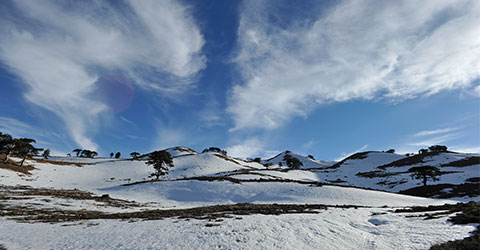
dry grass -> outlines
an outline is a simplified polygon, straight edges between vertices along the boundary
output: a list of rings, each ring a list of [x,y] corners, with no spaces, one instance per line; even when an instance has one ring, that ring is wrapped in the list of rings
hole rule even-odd
[[[2,158],[2,160],[0,162],[0,168],[2,169],[6,169],[21,173],[25,174],[26,175],[31,175],[31,173],[30,171],[35,169],[33,166],[25,164],[22,167],[18,165],[19,164],[11,160],[9,160],[5,163]]]
[[[81,167],[85,165],[96,165],[93,163],[83,163],[73,162],[61,161],[57,161],[45,159],[28,159],[40,163],[46,163],[56,165],[74,165],[78,167]]]
[[[405,190],[400,191],[399,193],[408,195],[424,197],[447,198],[468,196],[469,197],[475,197],[480,195],[480,185],[477,183],[465,183],[461,184],[441,184],[422,186],[415,187]],[[447,192],[444,190],[448,190]]]
[[[344,164],[347,160],[364,159],[368,156],[369,153],[376,152],[374,151],[365,151],[367,152],[362,152],[356,153],[352,155],[351,155],[344,159],[339,162],[338,162],[333,165],[326,168],[324,169],[334,169],[338,168]]]
[[[133,207],[138,207],[142,205],[135,202],[112,198],[107,194],[100,196],[96,196],[90,192],[81,191],[76,189],[56,189],[38,188],[34,188],[27,186],[18,185],[14,187],[8,186],[4,186],[0,185],[0,200],[22,199],[34,196],[45,196],[68,199],[81,200],[91,200],[104,203],[106,205],[113,207],[120,207],[124,208]]]
[[[77,190],[68,190],[38,189],[25,186],[18,186],[14,187],[4,186],[0,186],[0,199],[6,202],[0,202],[0,215],[20,222],[34,223],[36,222],[49,223],[68,222],[84,220],[105,219],[112,219],[129,220],[133,219],[152,220],[156,220],[175,217],[182,219],[195,219],[219,222],[226,218],[232,218],[236,215],[247,215],[256,214],[273,215],[303,213],[317,213],[328,208],[352,208],[356,209],[363,206],[341,205],[305,204],[249,204],[249,203],[225,205],[217,205],[191,208],[187,209],[166,209],[145,210],[134,212],[107,213],[101,211],[79,210],[69,210],[58,208],[36,208],[34,207],[8,203],[12,198],[27,199],[32,199],[35,197],[43,196],[63,198],[69,198],[79,200],[94,200],[103,202],[106,206],[136,206],[140,204],[111,198],[107,195],[101,196],[94,196],[90,193]]]

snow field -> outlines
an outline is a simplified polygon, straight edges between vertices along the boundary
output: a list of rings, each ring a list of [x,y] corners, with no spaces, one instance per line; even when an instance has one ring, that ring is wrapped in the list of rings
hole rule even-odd
[[[256,215],[243,216],[216,222],[210,222],[206,220],[186,220],[173,218],[155,221],[133,221],[99,220],[76,223],[53,224],[39,223],[33,224],[19,223],[1,218],[0,241],[7,249],[200,249],[393,249],[428,249],[432,244],[450,240],[464,238],[475,228],[471,225],[463,226],[452,225],[443,218],[425,221],[421,218],[406,218],[404,214],[378,214],[387,211],[383,209],[338,209],[330,208],[317,214]],[[205,225],[216,225],[210,227]]]

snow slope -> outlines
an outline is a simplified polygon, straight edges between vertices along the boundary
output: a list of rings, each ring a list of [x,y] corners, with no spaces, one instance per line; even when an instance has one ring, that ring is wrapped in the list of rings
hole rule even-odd
[[[184,220],[175,218],[153,221],[132,221],[98,220],[76,223],[50,224],[42,223],[32,224],[20,223],[0,218],[0,242],[8,249],[175,249],[330,249],[428,249],[432,244],[466,237],[475,227],[470,225],[464,226],[452,225],[444,218],[429,220],[421,218],[406,218],[405,215],[388,213],[385,209],[329,209],[316,214],[256,215],[242,216],[217,222],[212,222],[205,220]]]
[[[456,202],[452,200],[430,199],[356,188],[317,184],[327,182],[344,181],[339,184],[382,188],[377,179],[357,176],[358,172],[380,171],[387,172],[401,172],[412,166],[395,166],[382,169],[378,167],[406,157],[400,155],[377,152],[368,152],[357,158],[350,158],[335,165],[290,153],[301,160],[304,165],[302,169],[292,170],[277,164],[283,160],[283,154],[264,162],[273,164],[268,167],[255,162],[249,162],[214,153],[196,153],[182,149],[174,155],[174,166],[162,180],[157,182],[145,182],[154,168],[145,164],[145,160],[118,159],[53,158],[51,162],[26,161],[36,168],[28,175],[0,168],[0,179],[3,186],[25,185],[58,189],[76,189],[93,192],[98,195],[107,194],[111,197],[139,202],[140,207],[122,208],[108,207],[100,200],[73,200],[66,198],[58,198],[48,201],[43,197],[34,197],[30,200],[0,200],[0,205],[17,205],[43,209],[57,208],[63,206],[67,209],[82,211],[90,210],[107,212],[136,211],[155,209],[190,208],[209,205],[244,203],[265,204],[316,204],[361,206],[357,208],[329,208],[316,214],[246,215],[220,219],[186,219],[170,218],[153,221],[90,220],[52,224],[43,223],[25,224],[0,217],[0,244],[9,249],[207,249],[215,248],[240,249],[254,248],[275,249],[424,249],[436,243],[463,238],[475,227],[471,225],[451,225],[446,217],[430,220],[393,213],[394,207],[437,205]],[[441,154],[424,160],[430,164],[444,165],[442,169],[455,169],[462,172],[442,176],[442,181],[462,182],[467,177],[476,177],[479,165],[460,167],[447,166],[449,162],[472,156],[457,154]],[[400,184],[398,189],[418,185],[410,178],[406,183]],[[392,179],[410,177],[406,174],[387,176]]]
[[[220,204],[249,203],[307,204],[348,205],[377,206],[395,206],[395,207],[416,205],[421,206],[427,205],[453,203],[453,201],[447,200],[422,198],[391,193],[333,186],[324,186],[320,187],[296,183],[270,182],[248,182],[238,184],[226,181],[192,181],[166,181],[101,189],[101,193],[107,193],[114,197],[142,202],[154,201],[165,206],[170,205],[181,208]]]

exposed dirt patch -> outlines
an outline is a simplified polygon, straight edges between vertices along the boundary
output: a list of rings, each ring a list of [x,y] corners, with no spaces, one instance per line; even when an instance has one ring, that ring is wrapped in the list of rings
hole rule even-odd
[[[26,175],[31,175],[31,171],[35,169],[33,166],[25,164],[22,167],[17,163],[11,160],[8,160],[6,163],[2,161],[0,161],[0,168],[5,169],[11,170],[13,171],[22,173]]]
[[[403,184],[408,182],[407,180],[403,179],[402,180],[394,181],[385,181],[387,180],[381,181],[376,183],[376,185],[382,185],[390,187],[388,188],[393,188],[398,185]]]
[[[73,165],[79,167],[81,167],[87,165],[96,165],[93,163],[81,163],[75,162],[59,161],[44,159],[28,159],[40,163],[46,163],[56,165]]]
[[[180,219],[190,219],[211,220],[221,221],[221,218],[233,218],[234,215],[247,215],[256,214],[273,215],[303,213],[320,213],[320,210],[324,210],[329,207],[340,208],[358,208],[362,206],[341,205],[335,206],[330,206],[318,204],[250,204],[219,205],[200,207],[185,209],[151,210],[123,213],[107,213],[99,211],[75,210],[43,209],[36,209],[24,206],[9,207],[9,206],[0,205],[0,216],[6,216],[18,221],[31,223],[38,222],[50,223],[100,219],[112,219],[129,220],[133,219],[154,220],[176,217]]]
[[[325,183],[310,181],[306,181],[286,179],[239,179],[233,178],[229,176],[202,176],[198,177],[193,177],[174,180],[170,180],[173,181],[198,180],[199,181],[227,181],[238,184],[243,183],[254,182],[258,183],[263,182],[274,182],[295,183],[304,184],[316,186],[321,186],[325,184]],[[145,180],[147,181],[143,181],[137,182],[124,184],[121,186],[128,186],[146,183],[160,182],[163,180],[157,181],[159,180]]]
[[[471,202],[467,203],[447,204],[440,206],[414,207],[407,209],[398,209],[394,211],[397,213],[411,213],[416,212],[439,211],[443,212],[431,213],[418,216],[426,219],[431,219],[449,215],[454,213],[458,213],[448,219],[454,224],[459,224],[480,223],[480,202]],[[445,250],[474,249],[479,249],[480,243],[479,225],[476,230],[472,232],[471,236],[461,240],[449,241],[445,243],[433,245],[430,249],[434,250]]]
[[[422,163],[426,163],[425,162],[424,158],[434,156],[440,154],[439,152],[427,152],[422,154],[418,154],[400,159],[387,164],[382,165],[377,168],[382,169],[384,170],[389,167],[397,167],[408,166]]]
[[[469,196],[467,197],[475,197],[480,195],[480,185],[477,183],[466,183],[462,184],[440,184],[434,185],[420,186],[401,191],[398,193],[403,194],[424,197],[444,198],[459,197]]]
[[[142,205],[135,202],[111,198],[107,193],[101,196],[97,196],[92,193],[78,190],[74,189],[59,189],[34,188],[27,186],[22,186],[20,185],[12,187],[13,186],[6,186],[0,185],[0,200],[30,199],[27,197],[36,196],[44,196],[58,198],[64,198],[78,200],[91,200],[104,203],[105,205],[113,207],[120,207],[124,208],[133,207],[139,207]]]
[[[480,157],[472,156],[474,157],[470,157],[466,158],[460,160],[447,163],[440,165],[443,167],[465,167],[469,166],[478,165],[480,164]]]
[[[174,150],[182,152],[186,152],[194,154],[197,154],[198,152],[190,148],[184,147],[173,147],[172,150]]]
[[[337,180],[326,180],[327,182],[332,183],[344,183],[348,182],[339,178],[335,179]]]
[[[88,192],[77,190],[68,190],[38,189],[25,186],[18,186],[14,187],[6,186],[0,186],[0,216],[4,216],[22,222],[45,222],[49,223],[99,219],[114,219],[129,220],[134,219],[155,220],[174,217],[189,219],[206,219],[218,222],[222,221],[222,218],[233,218],[233,215],[244,215],[257,214],[274,215],[300,213],[317,213],[328,208],[358,208],[367,206],[343,205],[303,204],[251,204],[247,203],[243,204],[223,205],[206,206],[186,209],[155,209],[130,212],[107,213],[102,211],[80,210],[65,209],[61,207],[44,208],[35,206],[35,203],[26,203],[22,204],[11,202],[12,200],[42,198],[48,202],[52,201],[45,198],[69,198],[79,200],[93,200],[105,203],[106,206],[120,207],[127,206],[143,206],[134,202],[111,198],[107,195],[99,196],[95,196]]]
[[[469,178],[465,181],[467,182],[476,183],[480,183],[480,177],[471,177],[473,178]]]
[[[367,178],[381,178],[398,175],[407,173],[409,172],[389,172],[381,170],[373,170],[375,171],[363,172],[359,172],[355,175],[357,176]]]
[[[362,152],[356,153],[340,161],[329,167],[323,168],[326,169],[334,169],[338,168],[342,165],[348,160],[360,159],[364,159],[368,157],[368,154],[373,152],[375,151],[365,151],[367,152]]]

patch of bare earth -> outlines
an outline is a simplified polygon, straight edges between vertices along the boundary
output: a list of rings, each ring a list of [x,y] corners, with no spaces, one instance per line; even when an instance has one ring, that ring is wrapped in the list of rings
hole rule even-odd
[[[426,212],[439,211],[435,213],[428,213],[421,215],[414,215],[410,217],[425,217],[425,220],[448,216],[454,214],[456,214],[447,219],[454,224],[468,224],[473,223],[477,224],[480,223],[480,202],[471,202],[467,203],[447,204],[440,206],[416,207],[412,207],[408,209],[397,209],[395,213],[411,213]],[[476,230],[472,232],[470,236],[464,239],[452,241],[434,245],[430,248],[433,250],[448,250],[471,249],[480,249],[480,230],[478,224]]]
[[[78,167],[81,167],[85,165],[96,165],[93,163],[83,163],[73,162],[61,161],[57,161],[45,159],[29,159],[39,163],[46,163],[56,165],[74,165]]]
[[[6,169],[22,173],[26,175],[31,175],[31,173],[30,171],[35,169],[33,166],[25,164],[22,166],[19,165],[19,163],[17,163],[11,160],[9,160],[6,162],[2,161],[0,161],[0,168],[2,169]]]
[[[213,221],[220,221],[224,218],[234,218],[235,215],[245,215],[256,214],[273,215],[303,213],[319,213],[329,207],[336,208],[358,208],[364,206],[340,205],[335,206],[319,204],[240,204],[207,206],[184,209],[154,209],[131,212],[123,212],[111,213],[100,211],[81,210],[63,209],[59,207],[43,208],[16,203],[11,201],[22,199],[30,199],[47,196],[50,198],[69,198],[79,200],[93,200],[103,202],[107,205],[116,207],[121,206],[140,206],[142,205],[134,202],[111,198],[107,195],[101,196],[95,196],[90,193],[77,190],[69,190],[37,189],[25,186],[12,187],[8,186],[0,186],[0,216],[15,220],[21,222],[33,223],[38,222],[49,223],[101,219],[111,219],[130,220],[134,219],[151,220],[156,220],[175,217],[181,219],[196,219]]]

